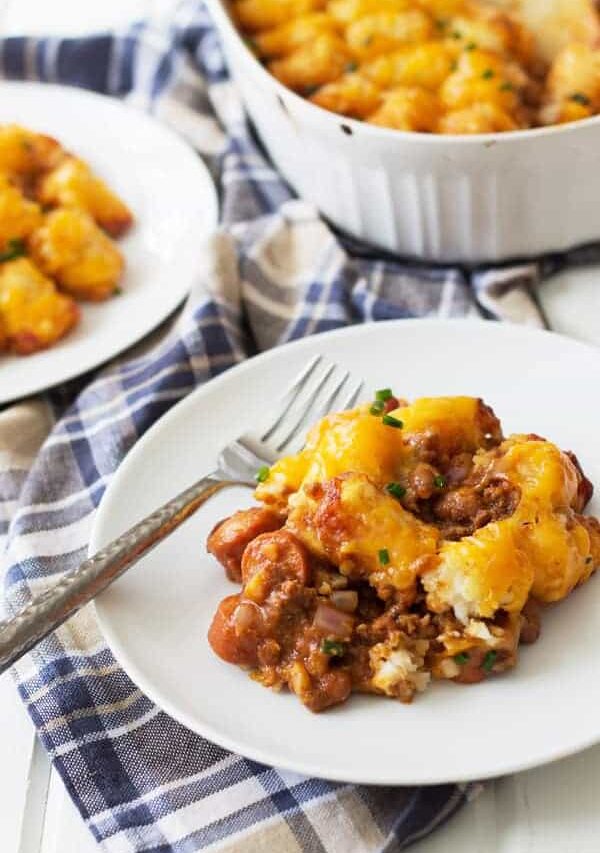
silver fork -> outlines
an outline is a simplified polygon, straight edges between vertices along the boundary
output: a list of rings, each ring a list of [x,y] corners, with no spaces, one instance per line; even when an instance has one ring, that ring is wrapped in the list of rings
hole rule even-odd
[[[32,600],[13,617],[0,623],[0,675],[107,587],[169,535],[219,491],[235,485],[254,486],[257,472],[263,467],[272,465],[281,455],[296,452],[301,449],[305,432],[310,425],[334,409],[342,410],[352,407],[360,395],[363,383],[352,380],[350,373],[317,355],[309,362],[283,395],[276,410],[263,427],[245,433],[225,446],[218,456],[217,469],[166,503],[74,569],[66,573],[56,584]]]

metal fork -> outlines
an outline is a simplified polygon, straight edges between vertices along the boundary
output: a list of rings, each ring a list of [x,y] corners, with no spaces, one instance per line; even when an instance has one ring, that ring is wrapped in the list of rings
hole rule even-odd
[[[217,469],[166,503],[74,569],[68,572],[53,586],[31,601],[11,619],[0,622],[0,674],[78,611],[169,535],[219,491],[235,485],[254,486],[257,472],[264,466],[271,466],[281,455],[296,452],[301,449],[305,432],[310,425],[334,409],[348,409],[356,403],[362,389],[362,382],[353,381],[349,373],[318,355],[309,362],[283,395],[275,411],[263,427],[245,433],[225,446],[218,456]]]

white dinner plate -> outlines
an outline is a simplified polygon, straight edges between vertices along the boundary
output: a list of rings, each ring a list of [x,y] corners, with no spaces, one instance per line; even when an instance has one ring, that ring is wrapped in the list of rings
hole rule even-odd
[[[600,577],[593,579],[558,606],[544,613],[541,638],[535,645],[523,648],[516,669],[472,687],[436,682],[410,705],[379,697],[353,696],[346,704],[319,715],[310,714],[292,694],[271,692],[213,655],[205,635],[220,598],[237,590],[204,548],[205,537],[216,521],[252,500],[248,490],[224,492],[97,599],[97,611],[103,632],[119,661],[142,690],[177,720],[220,745],[265,763],[336,780],[383,784],[438,783],[498,776],[569,755],[600,740]],[[600,484],[600,401],[595,391],[600,385],[600,352],[557,335],[515,326],[476,321],[404,320],[359,326],[302,340],[259,356],[215,379],[177,405],[138,442],[121,466],[103,498],[89,546],[92,553],[195,478],[213,469],[219,447],[252,424],[313,353],[322,352],[365,379],[368,390],[392,386],[401,397],[465,394],[484,397],[502,419],[505,432],[537,432],[576,452],[591,480]],[[596,499],[590,511],[600,509]]]
[[[19,123],[31,129],[55,136],[64,146],[87,161],[129,205],[136,219],[133,229],[117,242],[127,259],[122,294],[97,305],[82,303],[82,320],[74,331],[50,349],[28,356],[0,355],[0,404],[46,389],[83,373],[99,365],[139,340],[169,315],[190,291],[198,271],[204,241],[217,224],[218,207],[215,189],[208,172],[198,155],[178,136],[151,117],[116,100],[80,89],[38,83],[0,82],[0,123]]]

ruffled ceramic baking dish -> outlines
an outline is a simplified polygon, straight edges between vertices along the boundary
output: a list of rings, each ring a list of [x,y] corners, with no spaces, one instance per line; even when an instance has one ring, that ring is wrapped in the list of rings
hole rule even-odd
[[[475,136],[447,136],[406,132],[366,124],[325,111],[281,85],[253,55],[234,26],[221,0],[206,0],[219,30],[227,60],[252,120],[273,161],[300,196],[313,202],[326,217],[345,233],[397,254],[438,262],[455,261],[471,264],[557,252],[600,239],[600,116],[561,126]]]

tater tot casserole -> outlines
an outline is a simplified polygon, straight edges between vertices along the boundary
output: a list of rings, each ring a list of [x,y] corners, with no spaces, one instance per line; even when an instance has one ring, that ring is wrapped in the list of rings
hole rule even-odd
[[[549,5],[537,0],[496,3],[483,0],[232,0],[228,8],[251,49],[281,83],[327,110],[387,128],[437,134],[474,134],[504,132],[581,120],[600,113],[600,15],[593,0],[559,0]]]
[[[118,292],[124,266],[123,255],[113,240],[126,232],[134,220],[128,208],[85,162],[64,149],[57,140],[16,125],[0,125],[0,351],[26,355],[51,346],[69,332],[77,323],[80,315],[78,301],[101,301]]]
[[[249,671],[254,679],[277,690],[288,687],[313,712],[346,701],[352,692],[375,694],[409,702],[435,678],[470,685],[515,667],[520,644],[537,641],[544,606],[560,601],[591,577],[600,560],[600,522],[583,514],[593,490],[573,453],[561,451],[555,444],[535,434],[504,436],[497,416],[481,399],[467,397],[423,398],[409,404],[383,388],[372,403],[325,418],[312,429],[302,451],[257,472],[257,505],[218,523],[209,536],[207,546],[241,590],[222,601],[209,630],[209,642],[218,656]]]

